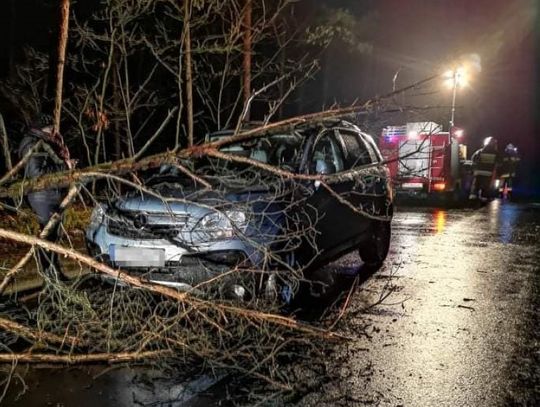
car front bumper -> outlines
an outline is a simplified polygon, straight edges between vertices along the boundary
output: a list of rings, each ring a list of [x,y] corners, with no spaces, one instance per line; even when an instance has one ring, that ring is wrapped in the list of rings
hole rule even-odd
[[[233,238],[189,246],[181,242],[177,244],[165,239],[131,239],[109,233],[105,223],[96,228],[87,230],[86,235],[87,249],[91,256],[113,267],[119,267],[128,273],[139,277],[143,280],[180,289],[190,290],[231,270],[238,268],[238,274],[246,274],[241,272],[241,268],[256,267],[262,265],[265,255],[265,242],[252,240],[246,241],[237,238]],[[117,264],[112,260],[111,255],[115,247],[121,247],[155,249],[163,250],[165,254],[165,261],[163,266],[157,267],[150,265],[146,266],[143,262],[136,267],[125,267]],[[228,276],[229,284],[232,278]]]

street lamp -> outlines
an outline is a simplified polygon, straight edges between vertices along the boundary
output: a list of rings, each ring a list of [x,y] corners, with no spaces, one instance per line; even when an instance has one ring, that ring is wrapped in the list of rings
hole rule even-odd
[[[449,124],[450,124],[450,131],[454,125],[455,109],[456,98],[457,92],[458,87],[466,87],[469,83],[469,78],[466,70],[462,65],[456,68],[448,71],[444,73],[444,83],[447,87],[452,89],[452,101],[451,116]]]

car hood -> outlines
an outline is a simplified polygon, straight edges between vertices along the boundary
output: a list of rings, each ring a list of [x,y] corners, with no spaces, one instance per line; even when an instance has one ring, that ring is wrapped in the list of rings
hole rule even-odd
[[[267,207],[279,191],[275,188],[264,185],[251,186],[246,188],[230,189],[226,192],[189,188],[176,187],[172,185],[162,185],[152,190],[156,193],[131,193],[115,201],[112,206],[120,211],[143,211],[149,213],[164,213],[168,212],[181,213],[189,212],[193,214],[198,213],[202,215],[215,209],[224,210],[250,206],[252,210],[257,211],[257,207]],[[289,193],[282,189],[279,193],[281,197]]]

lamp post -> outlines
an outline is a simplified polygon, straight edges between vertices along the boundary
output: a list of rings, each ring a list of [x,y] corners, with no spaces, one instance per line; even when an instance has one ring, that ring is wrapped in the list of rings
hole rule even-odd
[[[454,125],[455,111],[455,107],[458,87],[464,87],[468,85],[468,80],[467,73],[464,67],[460,66],[456,68],[448,71],[444,74],[445,82],[446,86],[452,88],[452,96],[451,115],[449,123],[450,131]]]
[[[455,110],[455,106],[457,91],[457,71],[454,71],[453,79],[452,94],[451,116],[449,123],[449,127],[450,131],[454,125]]]

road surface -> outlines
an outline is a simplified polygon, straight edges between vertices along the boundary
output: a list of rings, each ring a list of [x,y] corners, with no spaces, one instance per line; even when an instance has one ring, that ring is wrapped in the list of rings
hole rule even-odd
[[[540,204],[519,205],[495,200],[485,207],[474,210],[405,209],[398,212],[393,225],[394,236],[389,260],[384,268],[368,279],[354,296],[351,311],[353,315],[375,301],[389,283],[394,286],[392,294],[381,304],[358,314],[357,318],[369,319],[368,336],[342,348],[338,360],[345,361],[335,372],[337,377],[317,392],[306,396],[299,404],[308,405],[459,406],[540,405]],[[344,267],[355,261],[348,255],[336,267]]]
[[[393,224],[394,234],[389,258],[382,269],[366,277],[352,297],[344,324],[350,329],[359,328],[358,339],[339,346],[326,362],[331,378],[312,392],[295,401],[300,406],[356,406],[370,405],[393,406],[471,406],[540,405],[540,216],[540,204],[514,204],[495,201],[480,209],[452,210],[402,208],[397,211]],[[187,393],[181,393],[186,384],[165,384],[158,380],[149,380],[156,388],[138,385],[135,372],[123,370],[102,374],[94,381],[91,374],[77,368],[52,371],[32,371],[27,378],[28,391],[12,405],[62,405],[66,406],[115,405],[218,405],[224,392],[222,383],[212,392],[212,382],[203,377],[195,378]],[[352,253],[327,268],[341,274],[362,273],[358,257]],[[382,294],[390,293],[381,304],[373,306]],[[4,401],[13,402],[13,391]]]

